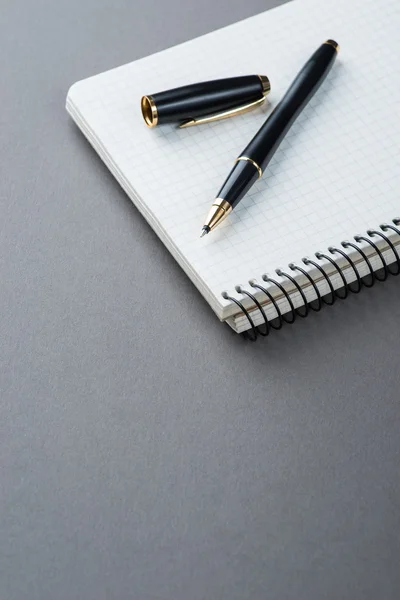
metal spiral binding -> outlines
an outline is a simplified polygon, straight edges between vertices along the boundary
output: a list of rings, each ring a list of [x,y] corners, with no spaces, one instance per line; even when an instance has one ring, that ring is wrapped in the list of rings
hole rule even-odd
[[[366,232],[369,237],[357,235],[353,238],[356,243],[348,241],[341,242],[341,248],[333,247],[328,248],[329,255],[318,252],[314,254],[319,263],[308,258],[301,259],[304,265],[314,267],[322,277],[323,281],[327,283],[329,291],[328,295],[322,296],[314,279],[305,269],[293,263],[288,264],[289,269],[293,272],[293,276],[280,269],[276,269],[276,275],[289,281],[295,289],[289,293],[282,284],[266,275],[261,276],[264,281],[278,288],[290,307],[289,313],[282,313],[271,291],[252,280],[248,283],[256,291],[262,292],[275,309],[277,315],[272,321],[268,319],[261,302],[254,295],[239,285],[235,287],[236,292],[241,295],[250,298],[254,305],[250,310],[258,309],[264,321],[262,325],[256,326],[250,314],[241,301],[223,292],[221,296],[236,304],[248,320],[250,328],[241,335],[252,341],[256,341],[259,335],[267,337],[273,329],[281,329],[284,323],[290,324],[294,323],[297,317],[306,318],[310,311],[319,312],[324,305],[333,305],[337,299],[345,299],[350,292],[356,294],[360,292],[363,286],[368,288],[373,286],[376,281],[385,281],[389,275],[395,276],[400,274],[400,257],[395,245],[384,232],[392,231],[400,236],[400,218],[394,218],[391,224],[383,224],[379,226],[380,231],[371,229]],[[308,301],[303,290],[295,278],[296,272],[300,273],[308,280],[315,294],[315,299]],[[378,271],[374,270],[368,257],[363,249],[356,245],[364,242],[374,250],[374,255],[380,259],[382,266]],[[368,269],[368,275],[361,276],[355,263],[346,251],[347,247],[355,250]],[[372,238],[382,238],[392,252],[395,260],[388,264],[382,252]],[[343,268],[339,266],[335,257],[343,257],[346,261],[348,267],[355,273],[355,281],[351,284],[347,282]],[[300,308],[295,308],[291,296],[292,292],[300,294],[303,304]],[[343,285],[338,289],[334,289],[330,278],[336,275],[340,277]],[[324,269],[324,262],[330,264],[334,269],[334,273],[330,275]]]

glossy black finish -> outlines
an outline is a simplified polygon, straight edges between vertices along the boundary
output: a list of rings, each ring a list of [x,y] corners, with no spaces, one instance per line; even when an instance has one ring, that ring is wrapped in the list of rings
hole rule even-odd
[[[250,75],[209,81],[188,85],[174,89],[153,94],[151,96],[157,108],[158,118],[158,124],[177,122],[181,122],[214,113],[226,110],[255,101],[263,96],[262,82],[257,75]]]
[[[323,82],[335,60],[337,52],[331,44],[323,43],[316,51],[300,71],[284,96],[261,128],[245,149],[242,154],[251,158],[264,170],[285,135],[299,114]]]
[[[329,43],[324,43],[315,52],[300,71],[284,96],[263,125],[240,155],[250,158],[264,170],[285,135],[301,111],[312,97],[327,75],[337,55],[337,50]],[[225,199],[234,206],[239,202],[254,182],[254,172],[258,171],[253,167],[251,173],[249,169],[239,169],[240,162],[232,170],[217,197]],[[245,180],[247,174],[249,180]]]
[[[259,173],[256,167],[251,162],[243,160],[238,160],[232,169],[217,195],[217,198],[226,199],[233,208],[237,205],[244,196],[259,177]]]

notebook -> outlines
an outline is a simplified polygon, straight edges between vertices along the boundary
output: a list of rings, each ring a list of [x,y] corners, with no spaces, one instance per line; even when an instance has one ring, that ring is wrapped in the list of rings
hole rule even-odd
[[[395,0],[297,0],[164,51],[75,83],[68,92],[66,109],[111,172],[220,319],[239,332],[268,332],[270,324],[278,326],[336,299],[400,268],[398,253],[400,243],[399,216],[400,159],[400,71],[397,60],[400,55],[400,4]],[[200,239],[202,224],[211,204],[234,161],[265,120],[314,50],[327,38],[338,40],[341,49],[330,74],[291,128],[264,173],[240,204],[216,230]],[[171,124],[147,129],[140,111],[140,96],[200,81],[257,73],[268,75],[272,89],[264,108],[229,119],[183,130]]]

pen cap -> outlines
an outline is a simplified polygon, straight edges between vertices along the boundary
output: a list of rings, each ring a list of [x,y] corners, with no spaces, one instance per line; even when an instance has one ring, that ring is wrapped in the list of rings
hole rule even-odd
[[[229,117],[246,112],[263,103],[270,90],[270,84],[267,76],[257,75],[249,75],[196,83],[150,95],[143,96],[141,100],[142,115],[147,126],[154,127],[159,124],[176,123],[181,127],[185,127]]]

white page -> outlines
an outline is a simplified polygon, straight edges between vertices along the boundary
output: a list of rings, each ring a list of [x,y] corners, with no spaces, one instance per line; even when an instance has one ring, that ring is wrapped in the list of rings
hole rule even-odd
[[[68,109],[129,195],[220,317],[224,318],[238,310],[220,296],[225,289],[234,294],[234,286],[293,262],[301,263],[301,258],[399,216],[400,71],[398,61],[400,54],[400,9],[397,0],[376,3],[371,0],[296,0],[285,5],[173,48],[77,83],[70,90],[67,101]],[[214,198],[233,163],[279,100],[301,67],[320,44],[329,37],[339,41],[341,51],[327,79],[288,133],[262,177],[223,224],[204,238],[199,238],[203,221]],[[254,112],[214,124],[180,130],[173,126],[161,126],[148,130],[140,113],[140,96],[198,81],[255,73],[265,74],[270,78],[272,89],[267,106]]]

